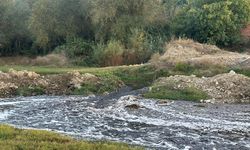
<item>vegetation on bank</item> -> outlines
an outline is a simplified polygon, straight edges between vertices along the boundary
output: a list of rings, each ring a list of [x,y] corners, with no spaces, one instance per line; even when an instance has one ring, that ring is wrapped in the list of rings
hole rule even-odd
[[[204,100],[209,98],[209,97],[206,92],[203,91],[194,87],[189,87],[182,89],[176,89],[175,90],[174,85],[171,85],[159,86],[156,85],[151,87],[150,91],[143,95],[147,98],[160,99],[178,100],[183,100],[200,102],[200,100]]]
[[[54,67],[32,66],[0,66],[0,71],[7,72],[12,68],[13,69],[19,71],[25,70],[30,71],[32,71],[42,75],[59,74],[61,74],[76,71],[80,72],[82,74],[86,73],[90,73],[102,78],[105,78],[114,79],[118,78],[123,81],[126,85],[131,86],[135,88],[141,88],[150,85],[153,81],[159,77],[167,76],[168,74],[168,70],[157,70],[154,66],[147,64],[143,65],[125,66],[110,67],[98,68],[74,67]]]
[[[87,66],[111,66],[144,63],[148,61],[153,53],[162,53],[164,50],[165,43],[174,37],[187,37],[203,43],[211,43],[220,46],[228,46],[244,43],[241,36],[240,32],[249,22],[250,7],[249,0],[154,0],[70,0],[55,0],[51,1],[47,0],[0,0],[0,56],[11,56],[22,55],[35,57],[39,55],[45,55],[49,53],[63,54],[68,58],[70,63],[74,65]],[[41,58],[38,60],[45,60]]]
[[[191,65],[185,64],[178,64],[175,66],[160,69],[155,66],[148,64],[144,64],[146,65],[132,66],[109,67],[105,68],[83,68],[79,67],[71,68],[62,68],[34,66],[1,66],[0,71],[8,72],[10,67],[16,70],[24,70],[33,71],[42,75],[52,81],[62,80],[59,84],[62,92],[64,88],[65,89],[69,89],[60,94],[78,95],[101,94],[109,93],[115,91],[124,85],[129,86],[135,89],[151,86],[153,82],[157,79],[161,77],[167,77],[177,75],[195,75],[198,77],[207,76],[205,77],[210,77],[214,76],[218,74],[227,73],[234,69],[236,73],[245,75],[249,77],[250,75],[250,69],[235,69],[223,67],[216,66],[210,67],[195,67]],[[165,87],[157,86],[153,86],[153,87],[151,92],[145,95],[146,97],[157,98],[179,99],[194,100],[201,99],[206,97],[203,92],[195,88],[185,89],[179,91],[169,88],[172,86]],[[50,93],[51,89],[46,86],[33,85],[33,82],[28,80],[31,85],[27,84],[26,83],[24,87],[20,82],[20,85],[15,93],[21,96],[27,96],[49,94],[54,94]],[[83,76],[86,73],[90,73],[98,78],[98,81],[86,81],[81,84],[79,88],[68,88],[68,80],[72,80],[70,76],[65,82],[64,80],[68,77],[67,73],[74,71],[80,72]],[[54,77],[50,79],[51,74]],[[57,83],[51,83],[52,85]],[[193,97],[192,95],[197,95]],[[52,90],[55,90],[53,87]]]
[[[88,81],[82,84],[80,88],[76,88],[69,92],[70,95],[84,95],[97,94],[102,95],[100,94],[105,94],[116,91],[117,90],[123,86],[124,86],[124,84],[122,80],[120,80],[120,78],[116,76],[111,72],[104,72],[102,73],[93,73],[93,75],[96,75],[99,79],[100,80],[96,82],[98,83],[93,83],[92,81]]]
[[[142,148],[138,148],[126,145],[127,144],[123,144],[108,142],[94,142],[78,141],[68,137],[60,135],[59,134],[46,131],[32,130],[28,130],[16,129],[16,128],[5,125],[0,125],[0,141],[1,149],[8,150],[19,150],[23,149],[26,150],[30,149],[43,150],[80,150],[80,149],[85,150],[142,150]]]
[[[27,87],[19,87],[16,92],[16,95],[21,96],[29,96],[38,95],[42,95],[46,94],[46,92],[44,88],[42,87],[36,86],[38,87],[31,87],[25,86]]]

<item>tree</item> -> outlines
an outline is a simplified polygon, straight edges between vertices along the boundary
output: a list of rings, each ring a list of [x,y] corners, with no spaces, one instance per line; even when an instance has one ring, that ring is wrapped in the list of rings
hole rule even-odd
[[[28,4],[24,1],[18,0],[14,1],[12,0],[1,0],[0,3],[0,55],[4,55],[17,54],[26,49],[30,47],[29,46],[31,41],[30,35],[27,27],[29,15],[30,15],[30,8]]]
[[[61,44],[69,37],[79,37],[77,36],[84,37],[89,36],[91,30],[88,29],[89,25],[86,15],[87,15],[87,4],[88,6],[87,0],[52,0],[54,1],[48,0],[37,0],[34,4],[31,18],[30,19],[30,28],[36,40],[35,43],[44,49],[51,50],[56,46]]]
[[[250,2],[247,0],[191,0],[184,8],[175,18],[173,25],[175,31],[177,36],[183,36],[194,39],[198,41],[208,43],[215,44],[223,46],[230,45],[240,41],[240,30],[247,24],[249,20],[250,8]]]
[[[164,11],[164,8],[161,2],[157,0],[104,0],[106,1],[100,0],[93,0],[91,4],[92,4],[91,15],[92,21],[95,26],[95,36],[97,41],[107,42],[112,39],[117,39],[123,43],[127,43],[132,30],[136,28],[144,29],[145,27],[150,25],[155,24],[165,23],[166,15]]]

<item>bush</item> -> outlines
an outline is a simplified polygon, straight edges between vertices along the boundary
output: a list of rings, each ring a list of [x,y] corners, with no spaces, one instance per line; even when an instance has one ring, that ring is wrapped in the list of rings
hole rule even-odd
[[[143,30],[137,29],[135,29],[131,32],[134,33],[130,36],[128,46],[128,50],[125,51],[124,56],[125,61],[126,59],[126,64],[135,64],[147,62],[150,58],[151,54],[152,56],[153,51],[150,51],[149,46],[148,40],[147,39],[146,34]]]
[[[180,12],[176,17],[173,22],[173,26],[177,36],[182,36],[194,39],[200,42],[206,43],[215,44],[222,46],[232,45],[241,41],[240,36],[240,30],[247,24],[249,20],[250,9],[249,0],[216,0],[209,1],[201,0],[191,1],[188,5],[186,5]]]
[[[122,65],[123,63],[123,57],[124,49],[125,49],[123,45],[119,41],[111,40],[111,42],[110,40],[106,46],[101,44],[97,45],[97,46],[94,53],[94,57],[96,61],[97,62],[102,66],[115,66]]]
[[[57,47],[55,50],[56,53],[64,53],[70,60],[74,65],[87,66],[93,65],[92,64],[93,51],[93,46],[91,43],[87,42],[80,38],[69,38],[65,44]]]
[[[195,67],[189,64],[181,63],[177,63],[175,66],[174,71],[177,71],[186,73],[190,73],[194,72],[195,68]]]
[[[40,87],[21,87],[23,88],[18,88],[17,91],[17,95],[22,96],[31,96],[38,95],[42,95],[46,93],[44,88]]]

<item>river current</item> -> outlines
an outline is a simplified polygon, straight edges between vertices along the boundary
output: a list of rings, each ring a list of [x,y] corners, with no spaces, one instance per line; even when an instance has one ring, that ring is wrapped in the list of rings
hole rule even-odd
[[[168,149],[199,150],[203,149],[220,150],[250,150],[250,105],[239,104],[235,105],[223,104],[199,104],[191,102],[181,101],[177,101],[164,105],[159,104],[157,100],[149,99],[144,99],[139,96],[140,91],[131,91],[127,89],[106,96],[91,96],[87,97],[77,96],[53,96],[23,97],[4,99],[0,99],[0,123],[13,125],[15,127],[47,130],[54,131],[74,137],[74,138],[94,141],[99,140],[108,140],[120,142],[124,142],[129,144],[143,146],[149,149],[163,150]],[[130,108],[131,105],[139,106],[139,108]]]

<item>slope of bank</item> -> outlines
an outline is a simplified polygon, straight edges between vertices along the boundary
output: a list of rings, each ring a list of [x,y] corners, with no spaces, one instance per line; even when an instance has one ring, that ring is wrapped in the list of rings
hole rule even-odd
[[[175,40],[167,44],[166,48],[165,49],[165,53],[161,56],[155,61],[154,62],[160,67],[164,67],[179,64],[186,64],[191,65],[197,67],[205,67],[218,66],[228,68],[233,68],[250,69],[250,55],[246,54],[226,51],[217,47],[214,45],[203,44],[193,41],[194,40],[178,39],[180,40]]]
[[[79,72],[75,71],[62,74],[48,75],[41,75],[34,72],[28,71],[18,71],[11,69],[6,73],[0,72],[0,97],[7,97],[19,95],[22,96],[47,95],[71,95],[73,94],[86,95],[94,93],[95,94],[103,94],[106,92],[110,92],[122,87],[124,83],[116,77],[110,74],[104,74],[101,76],[94,75],[89,73],[80,74]]]
[[[6,70],[11,67],[0,67],[0,71],[1,70],[5,72],[0,72],[0,93],[1,97],[20,96],[20,95],[25,96],[44,95],[42,94],[51,95],[78,95],[101,94],[106,94],[117,90],[124,86],[129,86],[135,89],[142,88],[151,85],[152,82],[159,77],[168,76],[168,72],[163,70],[157,70],[153,67],[149,65],[135,65],[133,66],[124,66],[101,68],[61,68],[33,67],[25,66],[27,67],[11,66],[15,69]]]
[[[146,87],[151,87],[149,92],[145,94],[146,97],[176,100],[187,100],[218,103],[250,103],[249,96],[250,86],[249,82],[250,72],[250,55],[239,53],[229,52],[212,45],[202,44],[189,40],[184,40],[181,39],[171,42],[167,45],[165,54],[153,57],[150,63],[141,65],[123,66],[100,68],[89,68],[73,67],[69,68],[46,66],[48,67],[36,66],[7,66],[9,65],[0,66],[0,79],[0,97],[23,96],[48,95],[79,95],[102,94],[107,94],[117,90],[124,86],[129,86],[135,89]]]
[[[4,150],[11,149],[11,150],[18,149],[26,149],[47,150],[52,150],[50,149],[59,150],[75,149],[94,150],[138,150],[143,148],[139,148],[131,147],[125,144],[121,144],[108,142],[90,142],[80,141],[74,140],[71,138],[54,133],[46,131],[30,130],[24,130],[18,129],[5,125],[0,125],[0,141],[1,149],[6,149]]]
[[[213,45],[201,44],[192,40],[181,39],[170,42],[166,47],[166,50],[164,54],[153,57],[151,62],[157,69],[168,69],[171,76],[161,78],[154,82],[150,89],[152,89],[144,96],[151,98],[153,98],[183,100],[187,100],[217,103],[250,103],[250,55],[240,53],[225,51]]]
[[[146,97],[151,98],[169,99],[174,100],[189,100],[201,102],[216,103],[250,103],[250,78],[243,75],[237,74],[233,71],[229,72],[231,73],[221,74],[217,75],[213,77],[204,77],[200,78],[195,76],[191,76],[177,75],[158,79],[151,87],[149,92],[145,94]]]

